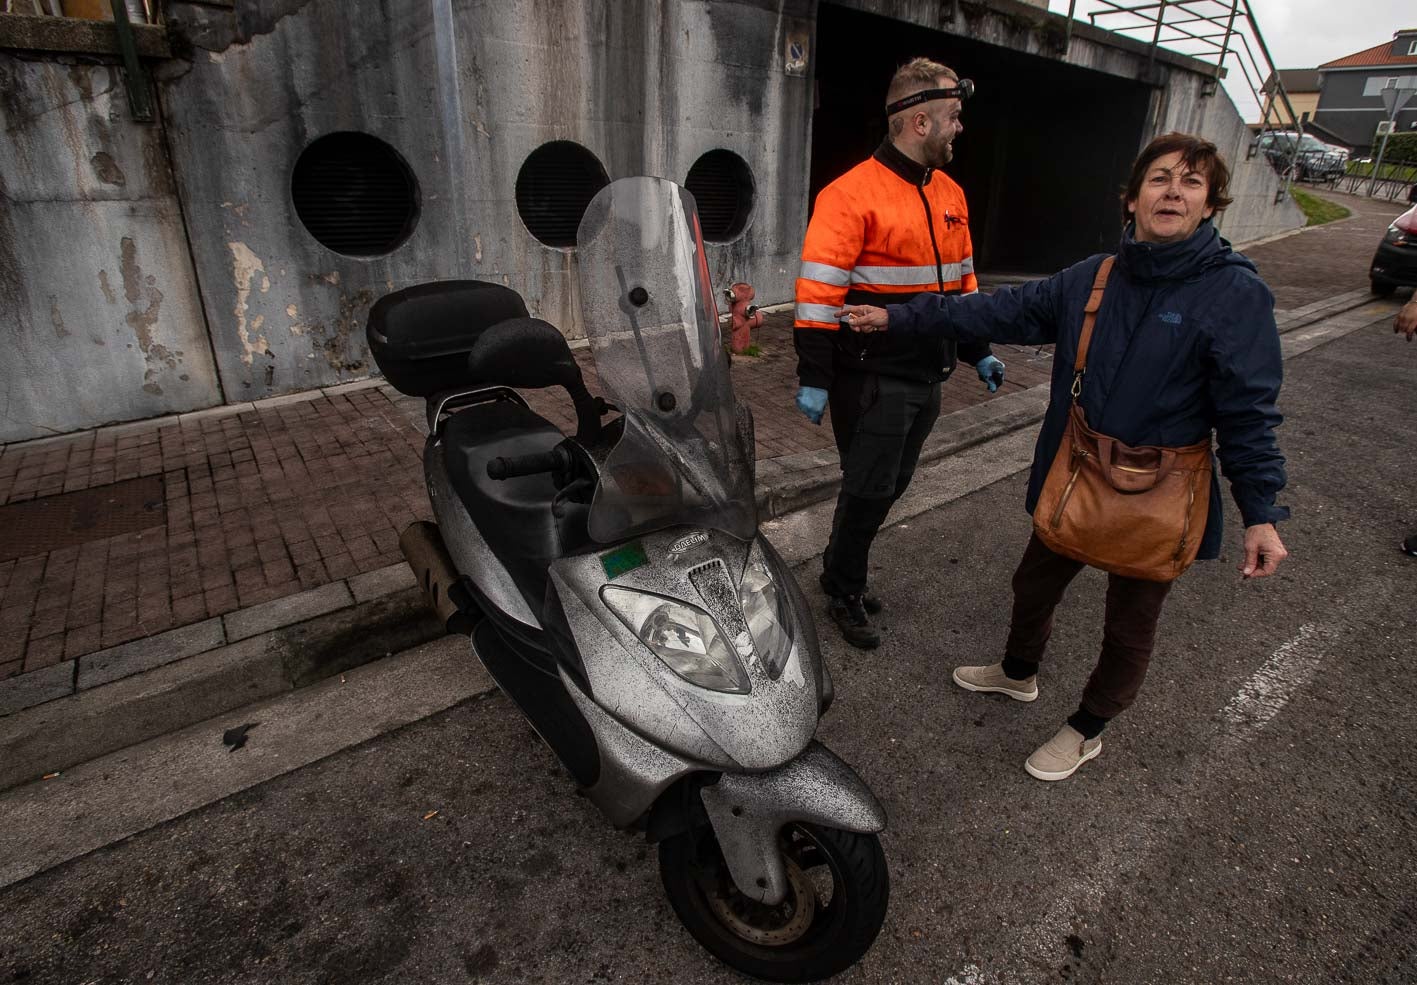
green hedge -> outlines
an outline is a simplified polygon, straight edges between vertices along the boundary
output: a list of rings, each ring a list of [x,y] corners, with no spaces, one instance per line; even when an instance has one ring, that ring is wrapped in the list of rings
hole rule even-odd
[[[1383,159],[1385,163],[1399,164],[1403,163],[1417,165],[1417,131],[1405,131],[1392,134],[1388,141]],[[1382,137],[1376,137],[1373,143],[1370,156],[1375,160],[1382,145]]]

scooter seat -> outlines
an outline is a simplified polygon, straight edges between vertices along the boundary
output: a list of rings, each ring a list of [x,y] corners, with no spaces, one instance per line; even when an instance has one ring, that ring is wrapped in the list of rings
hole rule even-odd
[[[488,477],[486,464],[494,458],[547,452],[564,440],[564,435],[548,421],[513,400],[498,400],[470,406],[452,415],[443,425],[444,459],[451,483],[489,547],[504,565],[534,613],[540,613],[544,601],[548,563],[562,555],[569,539],[576,540],[574,532],[563,530],[550,509],[557,490],[550,472],[498,480]]]

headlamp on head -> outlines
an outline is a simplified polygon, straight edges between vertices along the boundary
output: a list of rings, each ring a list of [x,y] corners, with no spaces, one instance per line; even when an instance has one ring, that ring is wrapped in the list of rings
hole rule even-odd
[[[888,116],[931,100],[957,98],[963,101],[972,97],[975,92],[975,83],[969,79],[959,79],[953,87],[923,90],[888,104],[885,109]]]

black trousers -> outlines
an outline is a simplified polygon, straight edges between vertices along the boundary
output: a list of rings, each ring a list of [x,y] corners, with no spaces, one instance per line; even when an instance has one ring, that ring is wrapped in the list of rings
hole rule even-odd
[[[823,585],[832,596],[860,595],[866,587],[870,547],[894,502],[906,491],[915,470],[921,450],[940,412],[940,385],[865,373],[838,373],[829,394],[832,424],[843,473],[830,538],[823,557]]]
[[[1172,584],[1147,581],[1109,573],[1101,652],[1083,693],[1081,708],[1100,719],[1111,719],[1129,707],[1138,695],[1149,666],[1161,611]],[[1004,650],[1008,658],[1037,668],[1052,632],[1054,610],[1074,577],[1086,566],[1082,563],[1053,552],[1034,534],[1029,541],[1013,579],[1014,598],[1010,631]]]

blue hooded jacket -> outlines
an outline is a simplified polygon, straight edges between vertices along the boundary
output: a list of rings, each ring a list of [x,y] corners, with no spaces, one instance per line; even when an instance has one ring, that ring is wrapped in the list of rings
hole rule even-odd
[[[1091,427],[1131,445],[1182,446],[1202,441],[1214,430],[1219,461],[1246,526],[1288,519],[1289,510],[1274,503],[1287,478],[1274,431],[1282,419],[1275,405],[1282,379],[1282,359],[1271,294],[1249,259],[1234,251],[1207,219],[1187,241],[1164,245],[1136,242],[1131,225],[1126,228],[1095,324],[1080,401]],[[1066,426],[1075,359],[1086,302],[1103,255],[1095,255],[1043,280],[984,294],[951,297],[923,294],[906,304],[888,306],[889,332],[938,334],[961,341],[1056,345],[1049,406],[1035,448],[1026,506],[1032,512]],[[1197,556],[1211,560],[1220,554],[1222,515],[1218,479],[1213,476],[1208,524]]]

